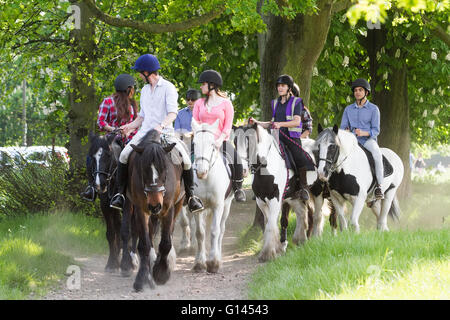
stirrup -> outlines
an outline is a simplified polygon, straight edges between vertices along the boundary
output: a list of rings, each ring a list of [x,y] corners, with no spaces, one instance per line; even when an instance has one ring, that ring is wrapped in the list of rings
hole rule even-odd
[[[118,210],[123,210],[123,205],[125,201],[125,196],[122,194],[120,193],[116,193],[118,194],[115,194],[111,200],[110,205],[111,208],[114,208]],[[118,207],[120,206],[113,205],[113,202],[117,199],[119,198],[122,198],[122,206]]]
[[[237,203],[238,202],[246,202],[246,197],[245,192],[241,189],[236,189],[234,192],[234,197]],[[236,197],[236,194],[240,194],[242,195],[242,199],[238,199],[238,197]]]
[[[188,207],[191,213],[196,213],[201,211],[205,209],[204,208],[202,201],[198,197],[193,195],[193,196],[190,197],[187,202]],[[191,210],[190,205],[191,200],[197,200],[200,205],[197,209]]]
[[[88,186],[85,191],[80,194],[80,195],[82,199],[87,201],[94,202],[96,198],[96,192],[93,186]],[[91,197],[93,198],[89,198],[84,195],[88,192],[91,191],[92,191],[93,196]]]

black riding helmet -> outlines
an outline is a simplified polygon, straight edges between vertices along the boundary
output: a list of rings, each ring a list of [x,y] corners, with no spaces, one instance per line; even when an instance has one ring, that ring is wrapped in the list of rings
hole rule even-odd
[[[202,72],[199,78],[198,83],[203,83],[205,82],[214,84],[218,87],[221,87],[223,84],[222,75],[221,77],[220,73],[214,70],[207,70],[203,72]]]
[[[134,87],[135,83],[135,80],[131,75],[127,74],[121,74],[115,79],[114,86],[116,90],[117,91],[121,91],[125,92],[127,91],[129,87]]]
[[[355,80],[351,83],[352,93],[356,87],[360,87],[365,88],[369,95],[371,93],[371,89],[370,85],[368,81],[362,78],[359,78]]]
[[[194,100],[194,101],[200,98],[201,97],[201,93],[197,90],[193,89],[189,89],[186,93],[186,99],[190,100]]]
[[[294,82],[293,78],[289,75],[282,75],[278,77],[276,84],[278,87],[278,84],[284,84],[288,85],[289,89],[292,89],[294,84]]]

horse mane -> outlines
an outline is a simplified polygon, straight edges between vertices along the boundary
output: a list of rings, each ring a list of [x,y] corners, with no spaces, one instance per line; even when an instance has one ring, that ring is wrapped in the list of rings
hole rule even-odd
[[[339,144],[341,148],[341,154],[345,154],[345,155],[349,154],[352,150],[358,146],[358,143],[355,135],[345,130],[339,129],[337,137],[339,139],[336,139]]]
[[[138,146],[143,148],[144,150],[142,153],[141,159],[142,167],[145,168],[150,168],[153,163],[156,169],[160,174],[165,171],[167,167],[166,163],[167,159],[166,156],[166,152],[163,148],[160,142],[160,135],[158,131],[154,130],[150,130],[144,137]]]

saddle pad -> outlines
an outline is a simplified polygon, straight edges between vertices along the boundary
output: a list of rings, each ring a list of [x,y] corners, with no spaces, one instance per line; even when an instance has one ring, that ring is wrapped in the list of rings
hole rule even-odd
[[[386,177],[390,176],[393,172],[393,167],[384,155],[382,155],[383,167],[384,173],[384,177]],[[366,155],[368,159],[373,177],[375,177],[375,165],[373,157],[370,151],[366,149],[363,145],[359,144],[359,145],[366,154]]]

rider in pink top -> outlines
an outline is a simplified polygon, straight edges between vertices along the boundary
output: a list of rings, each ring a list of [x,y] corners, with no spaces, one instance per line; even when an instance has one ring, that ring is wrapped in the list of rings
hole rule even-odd
[[[233,145],[228,141],[231,132],[234,114],[234,110],[231,102],[224,93],[219,90],[223,83],[220,73],[214,70],[206,70],[201,74],[198,82],[203,84],[200,86],[202,92],[206,97],[196,101],[193,112],[193,117],[197,122],[202,123],[214,124],[219,118],[219,125],[215,137],[215,144],[217,148],[220,148],[230,163],[232,185],[234,192],[236,202],[246,202],[245,194],[242,189],[243,175],[243,167],[241,162]]]
[[[212,107],[210,111],[208,111],[208,108],[205,104],[205,97],[196,101],[193,112],[193,118],[198,122],[203,123],[207,123],[212,125],[219,118],[219,125],[215,136],[216,140],[220,137],[223,132],[224,136],[224,140],[228,141],[231,131],[233,120],[234,115],[234,111],[233,107],[231,103],[228,99],[224,99],[219,105]]]

